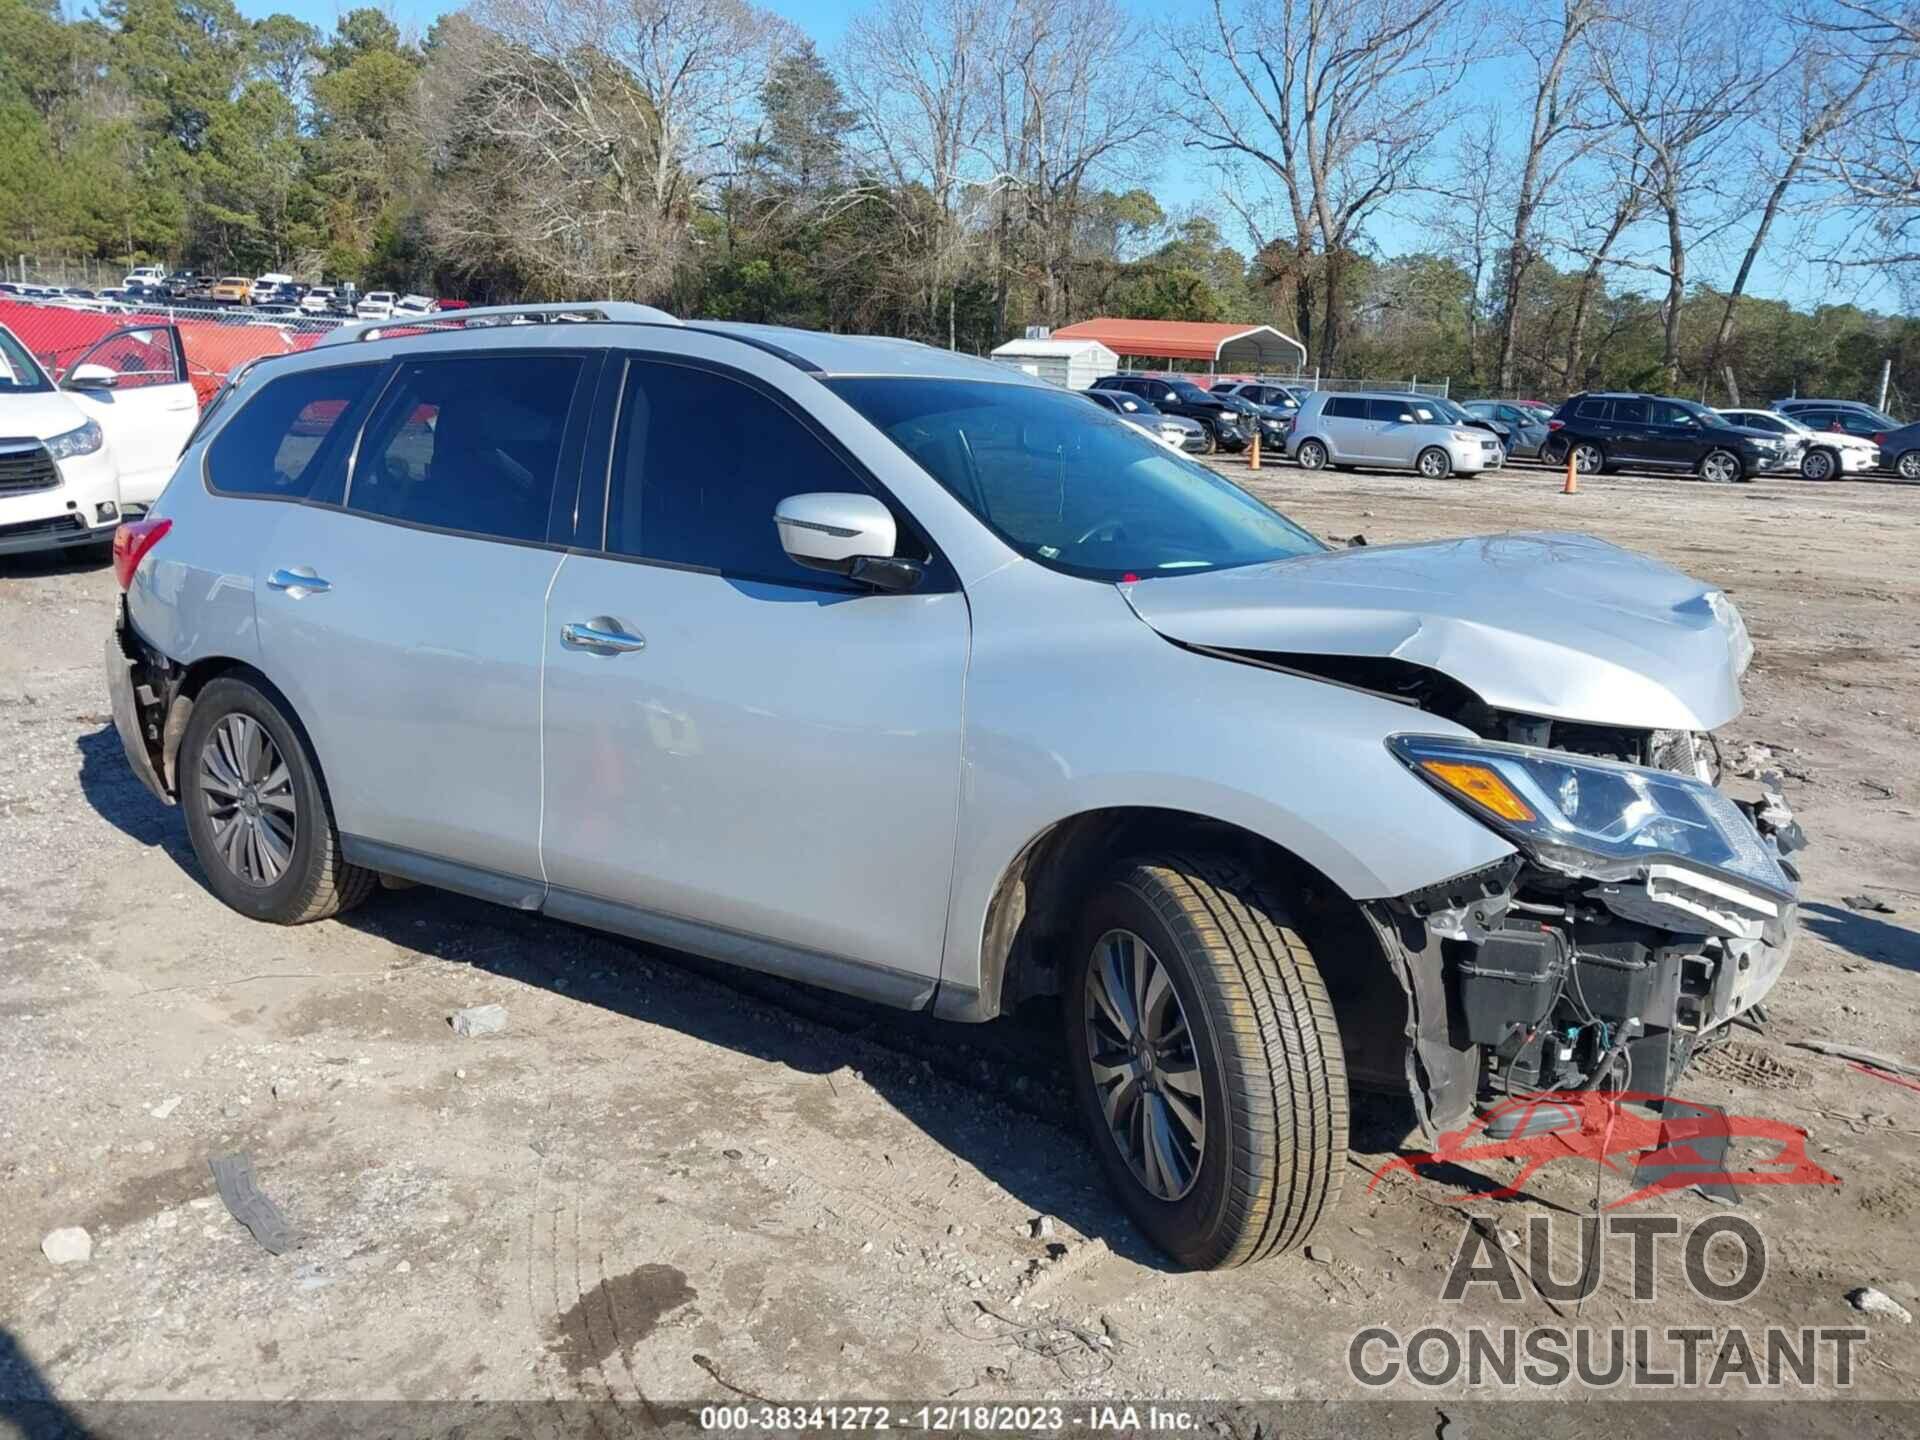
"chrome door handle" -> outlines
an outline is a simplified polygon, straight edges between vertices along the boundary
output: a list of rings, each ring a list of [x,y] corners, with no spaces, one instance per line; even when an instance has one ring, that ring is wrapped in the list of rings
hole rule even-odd
[[[603,615],[587,622],[571,622],[562,627],[561,636],[563,644],[569,648],[580,649],[606,654],[618,654],[642,651],[646,645],[644,637],[627,632],[617,621]]]
[[[331,582],[319,577],[306,567],[294,569],[277,569],[268,576],[266,583],[270,589],[287,592],[298,598],[305,594],[325,593],[331,589]]]

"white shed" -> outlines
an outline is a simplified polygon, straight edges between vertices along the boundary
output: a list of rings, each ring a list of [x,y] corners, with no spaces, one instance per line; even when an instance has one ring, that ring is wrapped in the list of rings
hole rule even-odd
[[[1101,377],[1116,373],[1120,365],[1117,354],[1099,341],[1067,339],[1019,339],[1005,343],[991,352],[991,358],[1068,389],[1085,390]]]

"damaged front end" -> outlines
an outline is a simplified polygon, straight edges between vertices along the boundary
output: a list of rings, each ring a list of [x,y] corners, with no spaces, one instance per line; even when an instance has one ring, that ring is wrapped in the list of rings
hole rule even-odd
[[[1788,856],[1804,842],[1773,777],[1764,777],[1752,798],[1738,799],[1718,789],[1706,737],[1644,737],[1641,757],[1665,761],[1659,767],[1555,748],[1404,734],[1389,746],[1416,776],[1514,844],[1518,853],[1491,867],[1364,909],[1407,994],[1407,1074],[1424,1129],[1456,1126],[1473,1106],[1515,1094],[1603,1086],[1664,1094],[1720,1028],[1758,1006],[1781,974],[1792,944],[1798,876]]]

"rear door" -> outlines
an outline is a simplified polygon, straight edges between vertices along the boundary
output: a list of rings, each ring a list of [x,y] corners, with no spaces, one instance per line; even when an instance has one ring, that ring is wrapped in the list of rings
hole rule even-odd
[[[554,582],[545,624],[545,796],[542,850],[552,914],[902,1004],[924,999],[938,977],[961,782],[961,718],[970,633],[965,597],[937,561],[914,591],[888,595],[794,563],[785,555],[771,516],[778,501],[794,493],[867,491],[893,503],[792,401],[759,380],[695,359],[634,353],[603,403],[610,438],[586,469],[607,490],[605,521],[582,536]],[[897,507],[902,552],[926,546]],[[579,625],[620,637],[612,647],[580,643]]]
[[[1327,397],[1322,412],[1322,421],[1330,451],[1336,460],[1357,462],[1377,460],[1379,451],[1377,432],[1379,427],[1370,416],[1368,400],[1362,397],[1336,395]]]
[[[545,598],[564,551],[548,538],[558,511],[570,529],[587,413],[601,358],[594,351],[534,349],[404,354],[386,370],[337,491],[290,510],[267,550],[257,602],[262,654],[313,737],[351,860],[523,907],[539,903],[540,688]]]
[[[160,495],[198,418],[199,409],[178,330],[169,324],[114,330],[83,351],[64,371],[61,385],[86,414],[100,425],[119,471],[121,505],[148,506]]]
[[[1643,464],[1653,457],[1653,444],[1649,432],[1651,413],[1649,402],[1643,399],[1622,397],[1611,400],[1607,419],[1595,427],[1596,435],[1600,440],[1610,460],[1630,464]]]

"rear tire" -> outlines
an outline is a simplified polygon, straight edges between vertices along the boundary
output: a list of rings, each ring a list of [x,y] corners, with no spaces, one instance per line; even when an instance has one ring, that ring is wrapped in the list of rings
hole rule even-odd
[[[1584,474],[1599,474],[1606,468],[1605,454],[1600,447],[1589,442],[1582,442],[1573,446],[1572,456],[1577,472]]]
[[[1337,1201],[1345,1160],[1349,1108],[1343,1055],[1330,1001],[1309,948],[1292,928],[1284,898],[1241,861],[1221,856],[1157,855],[1128,861],[1092,894],[1077,933],[1063,1001],[1065,1037],[1077,1096],[1102,1168],[1130,1216],[1154,1243],[1183,1265],[1204,1269],[1242,1265],[1302,1244]]]
[[[248,679],[224,675],[209,682],[199,694],[179,746],[179,798],[195,853],[216,896],[231,908],[253,919],[291,925],[322,919],[358,905],[377,886],[376,872],[345,863],[327,794],[306,741],[274,695]]]
[[[1329,458],[1327,449],[1319,440],[1308,439],[1300,444],[1296,452],[1296,459],[1301,468],[1309,470],[1319,470],[1325,468]]]
[[[1911,481],[1920,481],[1920,449],[1906,452],[1899,456],[1894,468],[1903,479]]]

